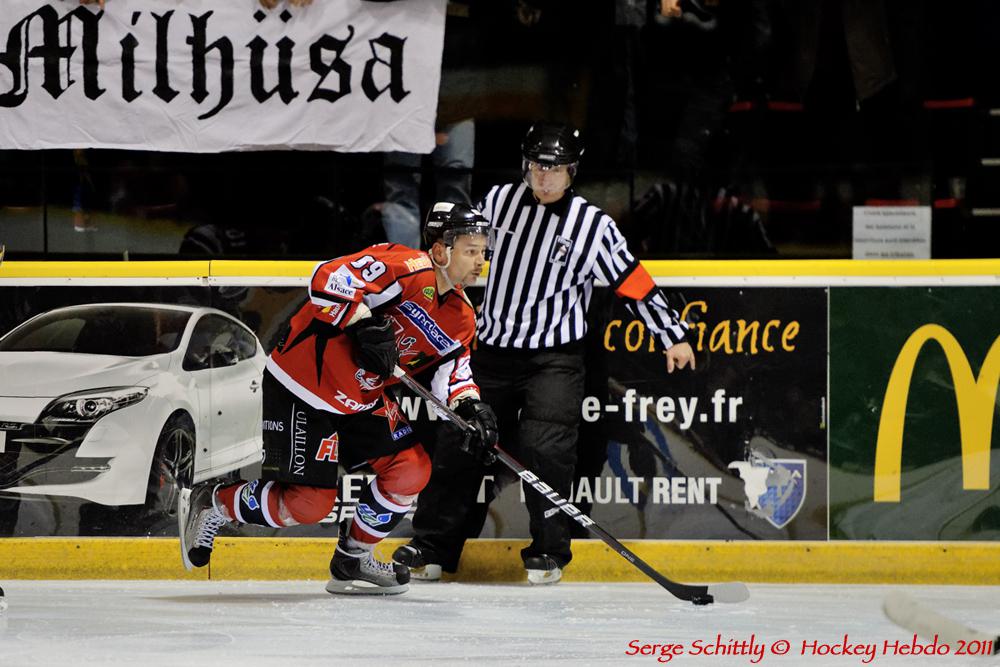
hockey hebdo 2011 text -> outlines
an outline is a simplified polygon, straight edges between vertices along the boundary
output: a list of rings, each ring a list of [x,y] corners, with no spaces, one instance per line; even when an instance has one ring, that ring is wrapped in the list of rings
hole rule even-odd
[[[651,642],[634,639],[628,642],[624,651],[626,656],[655,658],[658,663],[667,663],[686,656],[698,658],[746,657],[749,664],[759,664],[769,656],[797,656],[806,659],[828,657],[854,658],[861,664],[870,664],[882,657],[912,657],[917,660],[945,656],[987,656],[993,653],[993,641],[959,640],[951,644],[940,641],[938,634],[926,640],[913,634],[909,639],[887,639],[879,641],[853,641],[846,632],[840,640],[828,641],[817,639],[784,639],[768,640],[752,634],[748,637],[725,637],[719,632],[712,638],[696,639],[686,642],[677,641]]]

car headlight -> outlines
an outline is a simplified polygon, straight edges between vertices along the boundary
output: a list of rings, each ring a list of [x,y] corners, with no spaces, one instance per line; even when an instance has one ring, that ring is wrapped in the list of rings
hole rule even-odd
[[[110,387],[67,394],[56,399],[42,412],[41,421],[64,423],[91,423],[110,413],[141,401],[148,395],[148,387]]]

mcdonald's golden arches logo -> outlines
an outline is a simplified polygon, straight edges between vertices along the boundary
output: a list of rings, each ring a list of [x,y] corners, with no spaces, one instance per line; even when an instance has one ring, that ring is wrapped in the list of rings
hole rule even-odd
[[[926,324],[913,332],[902,347],[891,372],[882,407],[876,445],[874,484],[874,502],[900,502],[900,475],[906,406],[916,360],[927,342],[935,340],[944,352],[954,384],[959,420],[963,474],[963,488],[967,490],[989,490],[990,454],[993,425],[993,416],[1000,376],[1000,336],[993,342],[983,362],[978,378],[974,376],[967,357],[955,337],[945,328],[936,324]]]

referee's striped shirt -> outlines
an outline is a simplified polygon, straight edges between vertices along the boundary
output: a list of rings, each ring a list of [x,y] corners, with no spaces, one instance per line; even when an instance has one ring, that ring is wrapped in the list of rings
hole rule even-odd
[[[494,186],[480,203],[480,209],[491,222],[495,237],[483,308],[478,324],[478,341],[492,346],[523,349],[549,348],[580,340],[586,333],[585,314],[590,302],[595,281],[602,281],[612,287],[633,316],[641,318],[658,337],[665,349],[685,339],[688,327],[670,306],[647,272],[631,254],[623,237],[611,217],[570,190],[560,201],[549,205],[539,205],[528,187],[524,183]]]

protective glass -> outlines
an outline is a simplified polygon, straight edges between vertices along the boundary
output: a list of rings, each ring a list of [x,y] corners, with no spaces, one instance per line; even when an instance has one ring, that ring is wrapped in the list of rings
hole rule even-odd
[[[575,177],[578,163],[571,163],[566,165],[539,163],[522,157],[522,180],[528,187],[532,187],[530,176],[532,171],[539,172],[547,172],[560,167],[566,166],[569,179],[567,187],[571,186]]]

